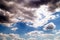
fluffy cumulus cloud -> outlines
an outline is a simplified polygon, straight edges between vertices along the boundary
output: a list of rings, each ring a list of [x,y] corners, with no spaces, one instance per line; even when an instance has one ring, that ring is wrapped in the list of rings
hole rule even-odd
[[[55,16],[57,15],[53,15],[54,13],[60,10],[60,5],[59,7],[60,3],[60,0],[55,0],[57,1],[51,0],[47,1],[49,0],[1,0],[0,3],[0,23],[2,23],[6,25],[8,24],[8,26],[12,24],[12,23],[21,22],[28,22],[26,23],[31,22],[32,23],[32,27],[33,25],[36,29],[38,26],[42,26],[48,23],[48,19],[49,20],[57,18]]]

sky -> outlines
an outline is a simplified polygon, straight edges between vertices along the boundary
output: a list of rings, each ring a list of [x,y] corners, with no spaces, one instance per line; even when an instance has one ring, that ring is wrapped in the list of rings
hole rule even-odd
[[[53,22],[56,27],[55,29],[53,29],[52,30],[50,29],[50,30],[45,30],[43,29],[44,27],[42,26],[42,27],[34,28],[34,27],[30,27],[30,26],[26,25],[26,23],[23,22],[17,22],[17,23],[13,24],[13,27],[11,27],[10,28],[5,26],[6,25],[0,24],[0,33],[7,34],[10,35],[11,32],[12,34],[17,34],[20,35],[21,37],[24,38],[25,40],[28,40],[29,38],[33,38],[31,40],[35,39],[34,40],[39,40],[40,38],[41,40],[48,40],[49,39],[49,40],[53,40],[53,38],[50,38],[50,37],[53,37],[54,36],[55,37],[56,33],[58,33],[57,36],[59,36],[60,35],[60,33],[58,33],[60,29],[60,17],[56,18],[57,19],[51,20],[48,23]],[[49,38],[47,38],[45,37],[45,39],[43,39],[45,34],[46,35],[49,36]],[[53,15],[56,15],[59,14],[60,15],[60,12],[57,12],[56,14]],[[40,35],[41,34],[41,36],[37,36],[37,35]],[[27,35],[29,34],[30,36]],[[37,33],[35,34],[35,32]],[[57,40],[59,40],[58,38]],[[40,34],[39,34],[40,31]],[[9,39],[6,39],[9,40]],[[15,39],[18,40],[18,39]],[[33,35],[33,37],[32,36]],[[31,35],[30,34],[31,34]],[[35,35],[34,35],[35,34]],[[59,34],[59,35],[58,35]],[[4,35],[3,35],[4,36]],[[43,35],[43,36],[42,35]],[[51,36],[50,35],[51,35]],[[27,36],[27,37],[26,36]],[[35,36],[36,36],[36,37]],[[49,38],[50,38],[50,39]],[[55,40],[55,39],[54,39]]]
[[[41,1],[38,0],[34,1],[36,0],[31,1],[33,0],[25,0],[23,1],[19,0],[21,1],[17,0],[8,1],[10,0],[7,1],[5,0],[4,1],[0,0],[2,1],[2,5],[0,2],[0,40],[60,40],[60,5],[59,7],[60,1],[59,0],[57,1],[58,0],[55,1],[53,0],[51,4],[51,2],[46,0],[47,1],[45,1],[39,0]],[[4,8],[7,7],[7,9]],[[31,4],[29,3],[32,2]]]

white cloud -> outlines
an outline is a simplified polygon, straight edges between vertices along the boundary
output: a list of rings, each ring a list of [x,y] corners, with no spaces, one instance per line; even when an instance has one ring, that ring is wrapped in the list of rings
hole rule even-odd
[[[59,30],[54,34],[56,35],[54,39],[55,40],[60,40],[60,30]]]
[[[10,29],[13,31],[15,31],[19,28],[15,27]]]
[[[38,36],[44,33],[43,31],[32,31],[26,34],[24,35],[34,36]]]
[[[60,36],[58,36],[53,40],[60,40]]]
[[[24,38],[22,38],[17,34],[10,33],[12,34],[6,34],[0,33],[0,39],[3,40],[10,40],[8,39],[13,40],[24,40]]]
[[[42,33],[39,31],[32,31],[32,32],[25,34],[28,35],[29,38],[27,39],[32,38],[32,39],[35,38],[36,40],[40,40],[38,39],[43,40],[49,40],[47,39],[52,40],[54,39],[54,34],[46,34]]]
[[[55,9],[56,12],[60,12],[60,8],[59,7]]]
[[[39,31],[33,31],[26,34],[26,36],[27,34],[29,38],[27,39],[31,38],[34,39],[35,38],[36,40],[40,40],[38,39],[43,40],[59,40],[60,38],[60,31],[59,31],[54,34],[42,33]]]
[[[17,3],[14,1],[8,1],[10,2],[6,2],[7,7],[8,6],[12,6],[13,9],[10,8],[10,11],[6,11],[5,9],[5,11],[1,9],[0,8],[0,12],[4,12],[4,15],[8,15],[9,17],[9,21],[11,21],[11,23],[2,23],[10,27],[13,27],[11,26],[13,23],[20,22],[30,22],[34,25],[29,25],[35,28],[38,28],[38,26],[45,26],[43,25],[47,26],[43,28],[45,29],[43,30],[47,30],[46,27],[50,25],[52,25],[53,28],[51,29],[55,29],[55,27],[54,23],[52,23],[47,24],[48,22],[48,21],[56,18],[56,15],[52,15],[56,12],[60,12],[60,7],[56,8],[54,12],[50,11],[49,10],[49,5],[45,5],[44,3],[44,5],[40,5],[40,7],[38,8],[32,8],[23,6],[24,4],[25,3],[19,4],[21,3]],[[39,37],[38,36],[43,39],[40,40],[52,40],[56,38],[53,37],[58,34],[60,34],[60,32],[56,32],[56,34],[44,34],[44,32],[42,31],[33,31],[28,33],[25,35],[29,35],[29,37],[33,37],[31,36],[37,37],[35,36]],[[0,39],[2,37],[3,40],[7,40],[6,37],[12,38],[10,39],[12,40],[23,40],[23,38],[20,38],[19,35],[15,34],[5,34],[1,33],[0,35]],[[10,30],[14,30],[14,31],[18,29],[19,28],[13,28]],[[58,37],[57,35],[56,40],[60,39],[59,38],[59,35]],[[33,39],[36,40],[34,38],[30,38],[31,40]],[[27,2],[29,1],[24,0]],[[59,16],[60,15],[57,16],[58,18]],[[47,25],[45,25],[46,23]],[[8,4],[7,5],[7,3],[8,3]],[[23,4],[23,5],[22,6],[22,4]],[[58,4],[58,6],[59,6],[59,5]],[[48,37],[48,38],[47,39],[47,37]],[[29,39],[29,38],[28,37],[28,39]],[[52,39],[50,39],[50,38],[51,38]]]
[[[30,39],[26,39],[29,40],[36,40],[36,38],[28,38]]]

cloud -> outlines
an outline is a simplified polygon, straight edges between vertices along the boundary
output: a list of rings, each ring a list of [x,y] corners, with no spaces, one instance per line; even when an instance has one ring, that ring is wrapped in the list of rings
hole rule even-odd
[[[28,38],[30,39],[26,39],[29,40],[36,40],[36,38]]]
[[[40,40],[38,39],[43,40],[59,40],[60,38],[60,31],[58,31],[54,34],[51,34],[45,33],[42,31],[35,31],[37,30],[26,33],[22,38],[19,34],[9,33],[11,34],[6,34],[0,33],[0,39],[3,40],[10,40],[8,39],[13,40]]]
[[[39,31],[32,31],[32,32],[25,34],[29,36],[26,37],[29,37],[28,40],[29,38],[34,39],[35,37],[36,40],[40,39],[41,40],[59,40],[60,38],[60,31],[58,31],[54,34],[42,33]],[[59,33],[58,34],[58,32],[59,32]]]
[[[32,39],[35,38],[36,40],[40,39],[41,40],[49,40],[47,39],[53,40],[54,34],[48,34],[42,33],[39,31],[35,31],[25,34],[28,35],[29,38],[28,39],[32,37]]]
[[[48,23],[49,22],[49,20],[53,20],[53,19],[56,19],[57,17],[60,17],[56,15],[53,15],[55,12],[60,12],[60,1],[59,0],[57,0],[56,1],[54,0],[53,1],[51,0],[51,2],[50,2],[47,0],[47,2],[44,1],[43,3],[43,0],[39,1],[39,3],[37,3],[38,1],[36,2],[35,0],[34,2],[31,2],[32,0],[31,1],[29,0],[27,1],[27,0],[24,0],[23,2],[20,3],[18,3],[18,0],[14,0],[12,1],[12,0],[11,1],[9,0],[9,1],[6,1],[6,0],[0,0],[0,24],[3,24],[9,27],[11,27],[12,24],[17,22],[27,22],[29,26],[29,25],[35,28],[41,27],[40,26],[44,26],[44,28],[43,28],[44,30],[50,30],[50,29],[52,30],[55,29],[55,24],[51,22],[51,23]],[[54,34],[45,34],[43,31],[33,31],[26,34],[26,36],[29,36],[27,37],[27,40],[37,40],[40,39],[40,40],[53,40],[54,39],[54,40],[59,40],[60,37],[59,33],[60,34],[59,31]],[[25,39],[20,37],[18,34],[14,34],[12,33],[12,34],[3,34],[3,33],[0,33],[0,39],[3,39],[3,40],[8,40],[8,39],[11,39],[11,40],[24,40]],[[18,28],[13,28],[11,30],[16,31]],[[32,25],[29,24],[29,22],[32,23]],[[47,24],[46,26],[45,24]],[[26,2],[28,2],[26,3]],[[45,4],[45,3],[47,3]],[[37,5],[37,4],[39,4]],[[40,5],[40,4],[42,4]],[[33,5],[31,6],[31,5]],[[37,6],[39,6],[37,7]],[[8,39],[7,38],[8,37]],[[57,2],[58,1],[58,2]],[[41,2],[41,3],[40,2]],[[32,4],[31,4],[32,3]],[[37,3],[37,4],[36,4]],[[39,3],[40,3],[40,4]],[[36,5],[35,4],[36,4]],[[33,7],[34,6],[34,7]]]
[[[49,22],[51,23],[46,24],[43,29],[46,30],[53,30],[57,27],[56,26],[53,22]]]
[[[53,40],[60,40],[60,36],[58,36]]]
[[[48,8],[50,7],[47,5],[42,5],[35,11],[35,14],[36,18],[34,19],[33,26],[34,27],[36,28],[40,26],[43,26],[48,23],[49,20],[52,20],[58,18],[58,16],[56,15],[52,15],[55,13],[47,10],[50,10]]]
[[[45,33],[42,31],[32,31],[24,35],[32,36],[36,37],[37,36],[41,36],[39,35]]]
[[[24,0],[26,4],[25,6],[32,7],[39,7],[41,5],[50,3],[51,4],[55,6],[51,7],[53,9],[57,6],[55,4],[59,2],[60,0],[54,0],[56,1],[52,0],[47,1],[49,0]]]
[[[56,35],[54,39],[55,40],[59,40],[60,38],[60,29],[57,33],[56,31]]]
[[[0,10],[0,12],[3,12],[2,16],[4,17],[5,16],[5,22],[4,19],[2,18],[3,20],[0,23],[2,23],[3,22],[3,24],[7,25],[8,24],[9,25],[10,24],[10,25],[17,22],[31,22],[33,24],[32,27],[37,28],[38,26],[43,26],[48,23],[48,20],[52,20],[52,19],[55,19],[55,15],[53,15],[55,12],[59,11],[60,9],[59,9],[60,8],[59,5],[60,3],[59,3],[59,0],[58,1],[57,0],[55,1],[53,0],[53,1],[52,0],[50,1],[50,4],[48,0],[46,0],[46,2],[44,0],[40,0],[40,1],[38,0],[37,1],[34,1],[32,2],[32,0],[29,0],[27,1],[27,0],[24,0],[22,2],[18,3],[19,0],[16,0],[14,1],[14,0],[9,0],[9,2],[5,0],[3,0],[3,1],[1,0],[2,3],[0,3],[0,4],[2,7],[0,7],[1,10]],[[32,5],[36,4],[38,1],[41,2],[42,5],[39,4],[39,7],[36,8],[36,7],[31,7],[29,6],[29,3],[31,3],[32,2]],[[55,8],[55,6],[58,6]],[[51,8],[53,11],[51,11]],[[26,2],[28,2],[27,4]],[[47,2],[47,4],[45,4]],[[6,21],[7,19],[8,21]],[[56,5],[53,4],[56,4]],[[33,3],[35,3],[33,4]],[[6,7],[4,8],[4,7]],[[53,5],[54,5],[54,6]],[[29,6],[29,7],[28,7]],[[2,7],[3,7],[3,8]],[[1,14],[1,13],[0,14]],[[4,14],[4,15],[3,15]],[[7,16],[7,17],[6,17]],[[7,22],[7,23],[6,23]]]
[[[13,40],[24,40],[24,38],[22,38],[17,34],[9,33],[11,34],[6,34],[0,33],[0,39],[3,40],[10,40],[8,39]]]
[[[19,28],[15,27],[10,29],[13,31],[15,31]]]

